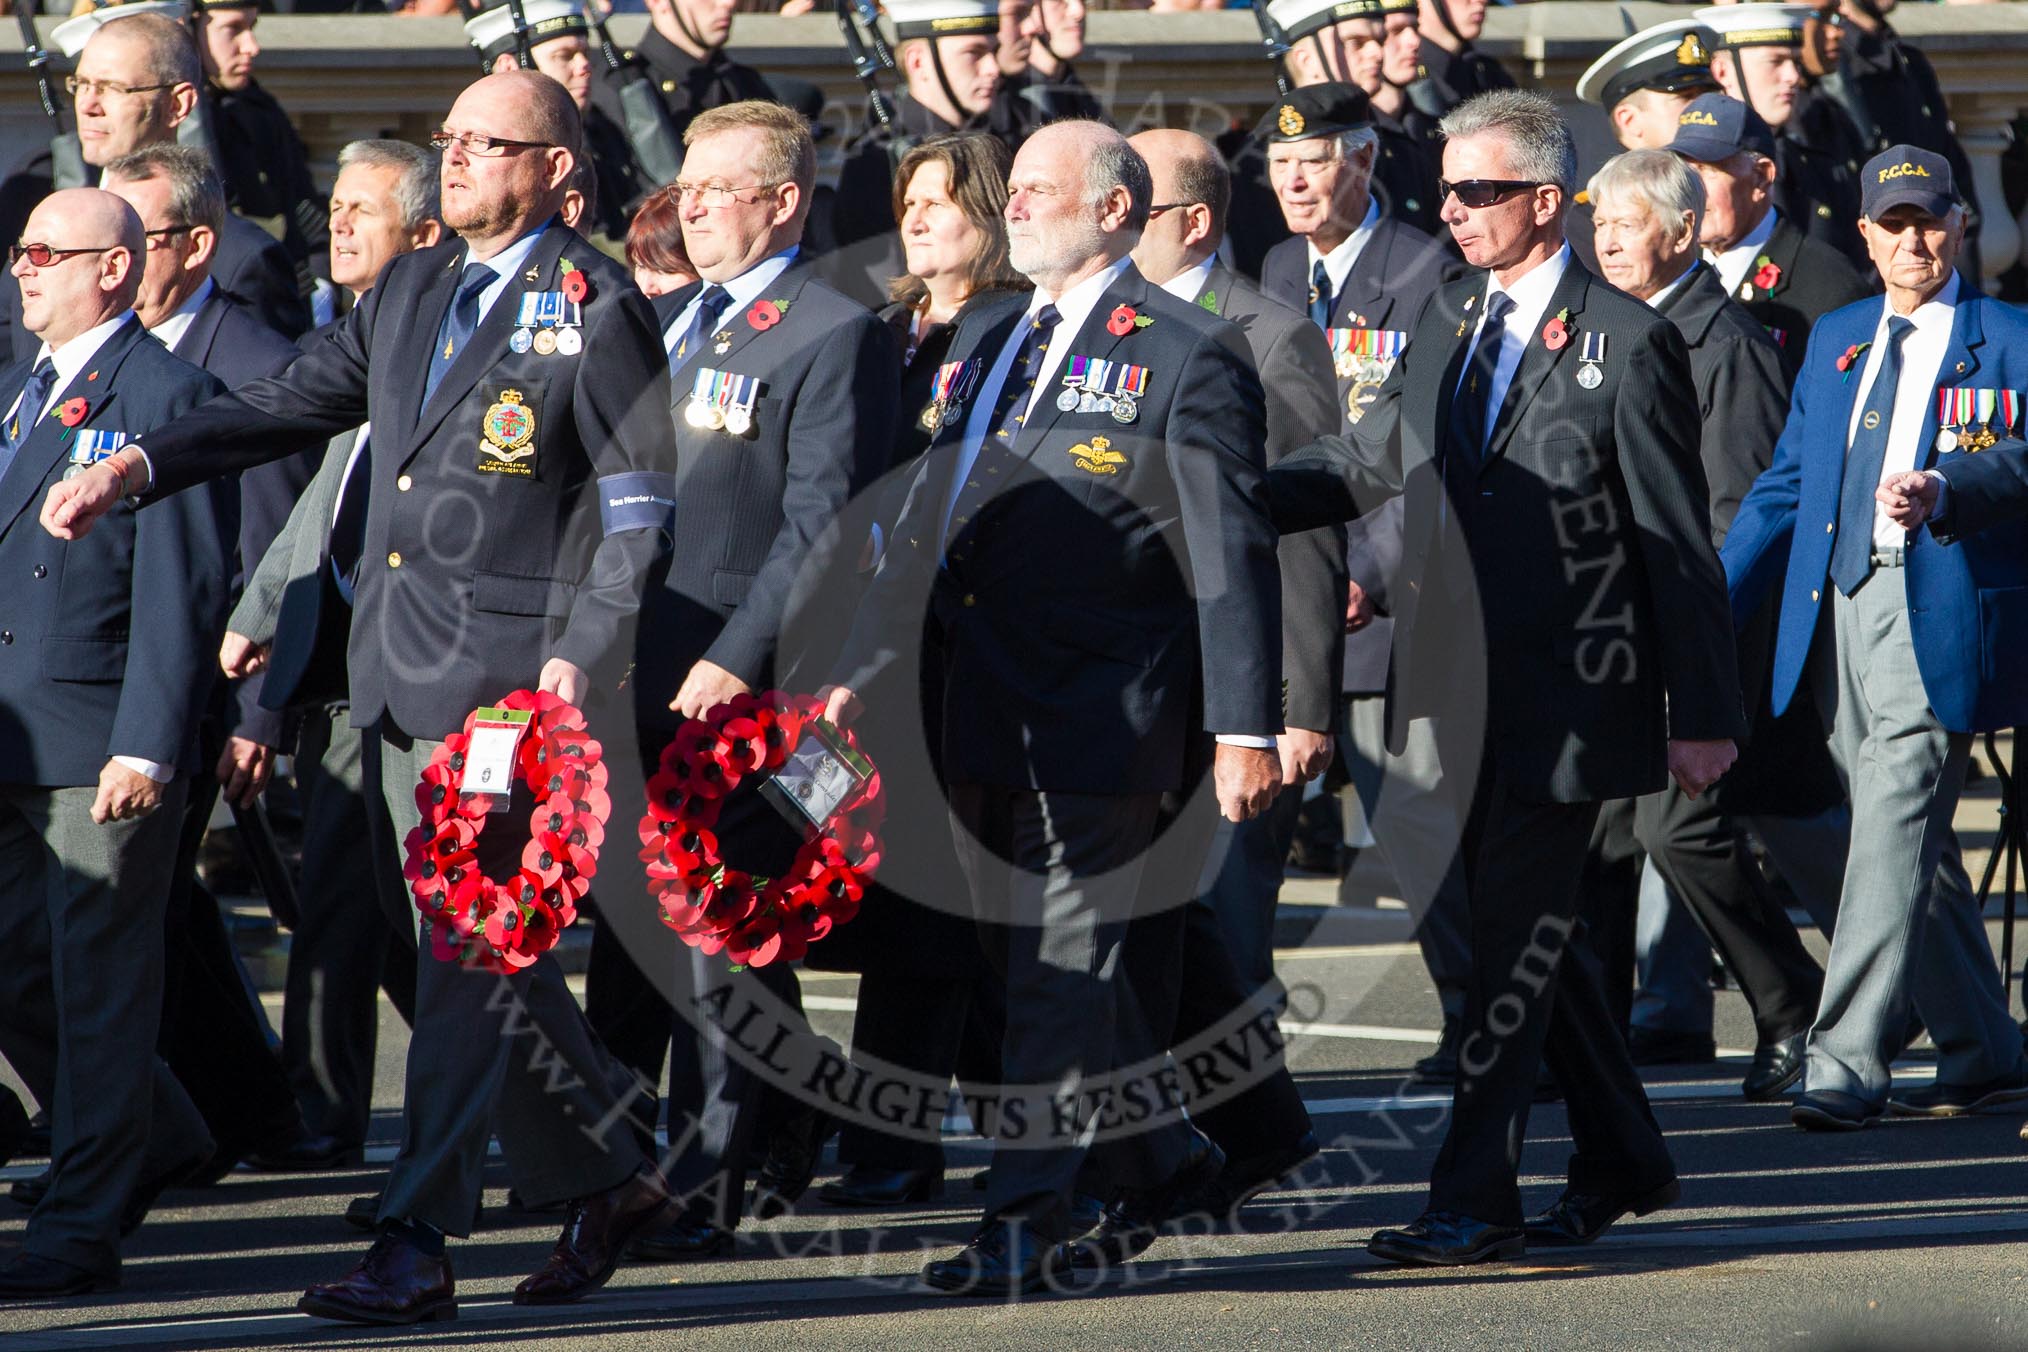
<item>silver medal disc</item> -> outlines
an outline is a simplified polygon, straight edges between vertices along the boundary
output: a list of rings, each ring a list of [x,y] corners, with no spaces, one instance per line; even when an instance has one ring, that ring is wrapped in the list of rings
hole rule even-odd
[[[694,428],[709,429],[712,410],[706,402],[700,399],[692,398],[685,409],[685,421]]]
[[[1137,417],[1138,407],[1134,397],[1122,394],[1112,398],[1109,412],[1116,423],[1130,424]]]
[[[735,405],[727,408],[724,414],[724,426],[726,431],[736,436],[744,436],[752,426],[752,415],[750,409]]]
[[[516,354],[525,354],[533,347],[533,335],[528,328],[516,328],[510,339],[509,346]]]
[[[578,355],[583,349],[583,340],[580,330],[573,328],[564,328],[559,331],[557,337],[557,350],[560,354],[570,356]]]
[[[1946,454],[1955,450],[1958,445],[1958,436],[1954,429],[1944,428],[1938,432],[1935,443],[1936,449],[1939,453]]]
[[[1057,396],[1056,406],[1059,411],[1067,413],[1075,411],[1079,407],[1080,397],[1079,392],[1073,388],[1066,388]]]
[[[1603,378],[1602,373],[1597,364],[1587,362],[1582,365],[1576,377],[1578,384],[1586,390],[1595,390],[1602,384]]]

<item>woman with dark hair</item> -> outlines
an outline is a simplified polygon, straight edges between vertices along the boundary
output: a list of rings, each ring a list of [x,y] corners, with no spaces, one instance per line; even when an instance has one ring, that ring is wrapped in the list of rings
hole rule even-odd
[[[650,299],[677,290],[700,279],[684,248],[678,196],[673,187],[664,187],[647,196],[630,221],[625,240],[626,261],[639,288]]]
[[[929,137],[906,153],[894,177],[893,203],[908,271],[889,284],[890,303],[879,315],[894,328],[903,354],[901,409],[909,414],[891,465],[905,464],[926,450],[932,435],[922,416],[929,404],[932,381],[945,356],[962,312],[981,297],[1033,286],[1009,265],[1004,220],[1011,155],[1000,139],[982,133],[955,133]]]
[[[970,913],[969,897],[949,834],[941,784],[933,776],[899,775],[889,778],[887,862],[855,921],[812,951],[806,965],[856,968],[862,974],[851,1044],[852,1059],[879,1077],[890,1066],[936,1082],[997,1080],[1001,1006]],[[897,440],[887,478],[870,504],[874,539],[892,531],[917,461],[929,447],[934,431],[925,418],[933,383],[960,320],[974,303],[1031,285],[1009,266],[1003,215],[1012,156],[1000,141],[984,133],[931,136],[908,152],[896,171],[893,202],[908,272],[890,284],[891,303],[879,312],[897,336],[903,369]],[[822,1201],[844,1207],[882,1207],[933,1199],[943,1192],[945,1156],[935,1136],[940,1112],[921,1130],[883,1130],[859,1115],[844,1122],[837,1152],[848,1173],[819,1192]],[[937,636],[926,632],[920,681],[902,677],[865,697],[869,712],[854,726],[876,765],[885,747],[926,736],[932,761],[941,738],[941,661],[930,651]]]

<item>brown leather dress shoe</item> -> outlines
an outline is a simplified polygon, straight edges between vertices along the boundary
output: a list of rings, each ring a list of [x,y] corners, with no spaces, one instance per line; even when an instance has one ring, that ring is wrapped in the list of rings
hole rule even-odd
[[[381,1234],[359,1265],[340,1282],[311,1287],[298,1302],[300,1312],[346,1323],[392,1325],[454,1320],[457,1312],[453,1274],[448,1255],[430,1256],[408,1241],[392,1234]]]
[[[610,1278],[629,1242],[665,1218],[670,1199],[659,1180],[644,1172],[605,1192],[571,1203],[561,1235],[544,1266],[517,1286],[514,1298],[517,1304],[547,1304],[574,1301],[600,1288]]]

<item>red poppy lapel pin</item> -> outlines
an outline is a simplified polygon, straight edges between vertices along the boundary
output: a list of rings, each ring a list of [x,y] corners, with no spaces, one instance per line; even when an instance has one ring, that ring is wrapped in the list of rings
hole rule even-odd
[[[1752,278],[1752,285],[1770,293],[1780,282],[1782,275],[1781,268],[1765,254],[1761,254],[1756,261],[1756,270]]]
[[[1122,303],[1112,311],[1107,322],[1107,331],[1117,337],[1126,335],[1134,330],[1150,326],[1154,321],[1149,317],[1140,315],[1133,307]]]
[[[1570,313],[1566,307],[1559,310],[1556,315],[1546,322],[1541,332],[1541,337],[1546,349],[1552,352],[1560,351],[1568,342],[1570,335],[1569,319]]]
[[[750,326],[757,332],[764,332],[780,323],[790,303],[787,299],[762,299],[756,301],[745,315]]]
[[[1836,369],[1849,379],[1849,373],[1853,365],[1871,345],[1870,341],[1851,345],[1836,360]]]
[[[567,259],[560,262],[560,267],[562,271],[561,288],[562,293],[567,300],[580,305],[589,299],[592,294],[588,276],[573,263]]]
[[[87,401],[81,397],[74,397],[63,404],[59,411],[59,420],[65,428],[73,429],[82,424],[89,415],[90,407]]]

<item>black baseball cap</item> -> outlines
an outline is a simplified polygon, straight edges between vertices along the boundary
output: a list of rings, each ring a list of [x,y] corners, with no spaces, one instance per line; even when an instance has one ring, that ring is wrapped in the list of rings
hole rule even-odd
[[[1943,156],[1908,145],[1897,145],[1870,159],[1862,170],[1862,216],[1877,222],[1885,212],[1897,206],[1912,205],[1934,217],[1942,217],[1959,202],[1950,165]]]
[[[1774,135],[1765,122],[1748,104],[1720,93],[1708,93],[1695,98],[1679,115],[1677,132],[1667,149],[1686,158],[1703,163],[1713,163],[1727,159],[1744,150],[1770,158],[1774,157]]]
[[[1358,87],[1342,83],[1324,83],[1299,88],[1284,95],[1267,110],[1254,131],[1254,138],[1265,143],[1290,142],[1343,133],[1371,126],[1369,97]]]

